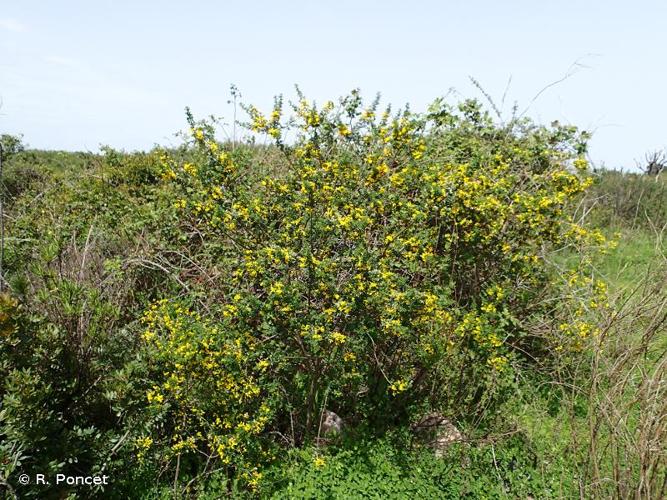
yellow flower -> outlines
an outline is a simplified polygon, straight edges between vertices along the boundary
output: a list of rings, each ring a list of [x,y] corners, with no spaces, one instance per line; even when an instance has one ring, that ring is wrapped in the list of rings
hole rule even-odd
[[[155,388],[152,390],[147,391],[147,399],[149,403],[151,403],[155,402],[159,404],[163,402],[164,398],[164,396],[159,392],[157,387],[153,387]]]
[[[573,164],[576,169],[581,171],[586,169],[588,166],[588,162],[583,158],[578,158],[574,160]]]
[[[495,370],[499,372],[503,370],[507,364],[508,360],[505,356],[495,356],[487,359],[487,364]]]
[[[313,461],[314,466],[319,469],[320,468],[324,467],[326,465],[326,461],[323,457],[319,456],[316,456]]]
[[[408,387],[408,382],[404,380],[400,380],[391,384],[389,388],[393,395],[399,394],[405,391]]]
[[[334,343],[339,345],[345,343],[347,339],[347,337],[339,332],[334,332],[331,336],[332,340]]]
[[[183,166],[183,170],[187,173],[193,176],[197,175],[197,167],[190,163],[185,163]]]
[[[338,128],[339,133],[344,137],[346,137],[350,135],[351,134],[351,130],[345,125],[344,124],[340,124]]]
[[[153,443],[153,439],[149,436],[145,436],[147,437],[139,438],[137,440],[137,445],[141,448],[146,449],[150,447]]]
[[[173,169],[169,168],[163,172],[162,177],[163,180],[167,181],[175,179],[177,176]]]
[[[156,334],[155,332],[149,329],[144,332],[143,337],[145,341],[151,341],[154,337],[155,339]]]
[[[482,311],[489,313],[495,313],[496,311],[496,306],[492,303],[486,303],[488,304],[484,304],[481,308]]]

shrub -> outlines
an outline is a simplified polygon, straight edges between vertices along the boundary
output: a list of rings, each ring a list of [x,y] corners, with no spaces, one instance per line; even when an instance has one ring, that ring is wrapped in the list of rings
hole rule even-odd
[[[373,437],[401,427],[429,410],[444,414],[470,437],[505,424],[502,405],[538,367],[549,382],[549,366],[584,358],[589,340],[598,334],[593,312],[605,307],[604,285],[592,271],[586,249],[605,244],[602,236],[575,223],[569,206],[591,183],[584,160],[586,135],[569,126],[538,127],[525,120],[496,125],[477,102],[467,101],[454,108],[437,100],[426,114],[381,112],[377,101],[366,107],[358,92],[319,108],[300,97],[287,118],[280,98],[268,115],[249,105],[248,141],[223,144],[215,140],[213,123],[196,121],[188,114],[191,136],[179,149],[129,154],[105,148],[104,156],[30,151],[15,155],[10,162],[15,175],[9,206],[6,275],[12,294],[0,299],[0,439],[0,480],[15,484],[16,470],[115,474],[113,495],[199,494],[206,487],[253,494],[267,486],[264,467],[286,448],[301,446],[306,454],[322,441],[321,416],[329,409],[344,418],[344,434],[327,440],[334,447],[353,436]],[[581,251],[562,274],[549,256],[563,249]],[[510,470],[507,481],[530,481]],[[394,475],[399,460],[385,466]],[[527,494],[533,486],[511,489]],[[501,452],[494,466],[504,468]],[[429,491],[426,474],[420,491]],[[39,175],[25,177],[28,166]],[[487,449],[481,466],[489,466]]]
[[[197,307],[205,320],[169,297],[149,311],[160,311],[145,333],[147,349],[157,349],[157,384],[147,395],[166,419],[150,431],[146,443],[172,443],[160,453],[168,461],[175,447],[187,447],[210,462],[228,458],[217,446],[245,424],[266,440],[268,430],[295,444],[317,438],[324,408],[332,408],[352,425],[361,423],[377,431],[402,422],[425,407],[437,408],[459,420],[481,421],[514,386],[513,366],[530,359],[549,358],[549,349],[579,349],[579,340],[595,332],[588,325],[546,336],[531,336],[524,319],[548,311],[542,298],[559,286],[543,257],[549,249],[603,243],[605,238],[574,223],[565,206],[590,185],[584,158],[586,135],[569,126],[538,127],[525,120],[496,126],[478,104],[468,100],[455,109],[437,101],[427,114],[378,112],[378,101],[365,108],[357,91],[335,105],[329,101],[321,109],[303,99],[292,105],[294,116],[284,120],[281,98],[268,116],[249,106],[249,129],[272,139],[274,146],[261,155],[249,147],[216,142],[211,124],[190,120],[194,153],[187,161],[163,157],[162,180],[174,189],[174,204],[188,248],[216,270],[215,285]],[[240,453],[228,470],[254,471],[253,453]],[[218,385],[233,378],[235,383],[223,391]],[[228,419],[227,429],[222,435],[218,429]]]
[[[113,166],[103,162],[81,165],[81,170],[76,168],[60,170],[54,160],[62,160],[61,154],[35,154],[48,165],[39,165],[42,177],[29,184],[24,184],[10,205],[5,274],[11,294],[0,297],[0,463],[11,468],[7,473],[0,468],[0,474],[17,487],[15,469],[26,473],[86,475],[98,473],[112,474],[123,464],[115,486],[122,492],[122,481],[133,458],[125,452],[133,447],[123,446],[134,437],[138,406],[145,407],[145,364],[134,359],[139,338],[132,324],[141,316],[144,293],[150,301],[152,288],[169,289],[169,284],[140,266],[131,264],[132,248],[141,242],[140,235],[158,216],[147,201],[150,184],[139,190],[136,184],[108,181]],[[126,156],[126,171],[146,169],[151,160],[141,155],[136,159]],[[20,487],[21,496],[41,496],[45,488],[34,485]],[[30,152],[12,157],[13,166],[23,167]],[[69,487],[52,485],[51,489],[63,495]],[[71,154],[72,163],[82,156]],[[141,204],[134,196],[142,195]]]
[[[653,176],[615,171],[600,171],[592,188],[590,194],[586,199],[586,211],[592,210],[592,223],[603,227],[648,229],[660,231],[667,222],[667,185],[665,181],[667,177],[664,173]]]
[[[18,136],[6,134],[2,134],[0,137],[0,150],[2,153],[2,161],[17,153],[24,151],[25,147],[22,140],[22,136],[18,135]]]

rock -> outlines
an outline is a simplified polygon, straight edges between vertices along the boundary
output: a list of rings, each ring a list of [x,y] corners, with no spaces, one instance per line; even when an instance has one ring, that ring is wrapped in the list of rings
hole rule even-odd
[[[452,422],[439,413],[432,413],[425,416],[410,427],[416,439],[422,444],[434,450],[435,456],[439,458],[443,456],[445,451],[452,443],[464,441],[464,437]]]
[[[320,428],[320,435],[326,437],[340,434],[344,426],[344,422],[342,418],[334,412],[327,410],[325,410],[322,415],[322,418]]]

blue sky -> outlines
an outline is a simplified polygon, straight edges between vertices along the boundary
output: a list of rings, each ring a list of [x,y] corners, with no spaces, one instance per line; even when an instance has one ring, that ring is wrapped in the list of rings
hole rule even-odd
[[[667,147],[667,2],[661,1],[418,1],[272,1],[62,1],[0,0],[0,133],[21,133],[32,147],[96,151],[101,143],[129,150],[179,142],[172,134],[185,126],[184,107],[188,104],[197,116],[215,114],[230,119],[229,86],[236,83],[246,102],[269,108],[276,93],[294,97],[294,84],[298,84],[309,98],[321,101],[335,98],[358,86],[368,98],[381,91],[384,101],[399,106],[409,102],[414,110],[424,110],[429,102],[453,89],[450,99],[482,96],[469,80],[472,75],[499,104],[509,84],[503,112],[509,117],[514,101],[538,122],[548,123],[556,119],[594,132],[590,157],[599,166],[633,168],[647,151]],[[546,90],[535,102],[530,102],[541,89],[568,74],[570,78]]]

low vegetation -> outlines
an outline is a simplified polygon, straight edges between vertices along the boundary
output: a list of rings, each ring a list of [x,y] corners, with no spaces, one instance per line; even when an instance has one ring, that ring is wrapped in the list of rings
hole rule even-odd
[[[498,123],[474,100],[452,106],[438,100],[424,114],[380,108],[377,100],[366,105],[357,92],[318,107],[301,96],[286,105],[280,97],[266,114],[248,105],[244,139],[217,140],[215,123],[186,116],[190,133],[177,148],[130,154],[105,148],[102,155],[24,150],[19,141],[6,156],[2,191],[6,227],[0,313],[0,490],[11,497],[216,498],[223,496],[332,498],[377,497],[621,497],[660,498],[667,490],[665,418],[666,277],[663,233],[667,224],[664,173],[650,176],[591,171],[585,158],[587,134],[567,125],[538,126],[526,119]],[[416,438],[413,424],[426,415],[441,415],[457,428],[456,441],[436,451]],[[111,485],[89,486],[18,484],[19,474],[109,475]],[[343,419],[341,429],[332,433],[323,422],[329,411]]]

